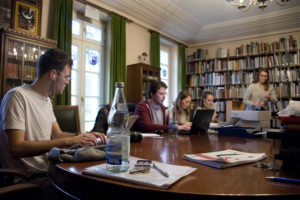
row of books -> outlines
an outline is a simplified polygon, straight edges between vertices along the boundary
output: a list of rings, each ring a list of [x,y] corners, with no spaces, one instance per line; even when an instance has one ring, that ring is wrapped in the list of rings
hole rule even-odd
[[[187,56],[187,61],[192,61],[196,59],[200,59],[202,60],[206,59],[208,52],[208,50],[204,49],[199,49],[201,48],[197,49],[192,55]]]
[[[296,81],[300,81],[300,68],[295,68],[281,69],[276,68],[269,70],[269,78],[270,82],[287,82]]]
[[[18,64],[9,62],[7,63],[6,72],[6,77],[8,78],[12,78],[17,79],[19,78],[19,74],[21,71],[19,69],[20,66]]]
[[[229,81],[227,81],[228,77],[223,73],[207,73],[209,74],[193,75],[188,77],[187,80],[187,84],[190,86],[216,86],[223,85]]]
[[[258,72],[236,71],[228,71],[230,72],[218,73],[210,73],[195,75],[191,75],[187,77],[187,84],[190,86],[198,87],[205,86],[217,86],[231,84],[248,84],[252,83]],[[300,68],[287,68],[289,69],[284,68],[278,69],[280,68],[275,68],[270,70],[269,71],[269,79],[271,83],[290,82],[295,82],[300,81]]]
[[[270,44],[266,42],[259,42],[261,43],[255,42],[250,42],[250,44],[242,45],[239,47],[237,47],[235,51],[236,55],[236,56],[247,55],[254,55],[266,53],[272,53],[280,51],[291,50],[297,49],[299,45],[297,44],[297,40],[292,37],[294,36],[290,35],[288,38],[284,38],[284,37],[281,38],[277,41],[275,41]]]
[[[275,68],[276,66],[283,67],[297,66],[300,65],[300,51],[296,51],[298,52],[294,54],[269,55],[265,56],[250,57],[246,57],[241,59],[225,60],[221,60],[215,59],[206,61],[192,62],[187,63],[186,70],[187,73],[204,73],[220,71],[235,70],[233,71],[242,70],[249,70],[263,68]]]
[[[36,75],[36,67],[34,66],[25,65],[24,68],[24,79],[28,80],[32,80],[33,81],[35,79]]]
[[[238,98],[242,98],[245,96],[247,89],[247,85],[229,85],[231,86],[219,87],[207,87],[203,88],[191,87],[188,88],[189,92],[193,95],[193,99],[201,98],[202,92],[205,89],[212,91],[215,97],[215,99],[223,99]],[[281,99],[282,98],[299,98],[300,96],[300,87],[298,82],[287,82],[285,83],[273,83],[273,86],[275,90],[277,98]]]
[[[273,86],[276,92],[278,98],[288,98],[292,97],[296,98],[300,97],[300,87],[298,82],[291,82],[293,83],[288,82],[286,83],[273,84]]]

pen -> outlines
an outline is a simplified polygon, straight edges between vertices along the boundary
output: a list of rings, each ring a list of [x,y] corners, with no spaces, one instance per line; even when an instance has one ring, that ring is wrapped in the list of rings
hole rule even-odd
[[[154,162],[153,164],[153,168],[154,168],[164,176],[167,177],[169,177],[169,174],[165,171],[160,168],[156,165],[155,164]]]
[[[300,184],[300,180],[298,179],[283,178],[281,177],[266,177],[266,179],[274,181],[283,182],[293,183],[297,183]]]

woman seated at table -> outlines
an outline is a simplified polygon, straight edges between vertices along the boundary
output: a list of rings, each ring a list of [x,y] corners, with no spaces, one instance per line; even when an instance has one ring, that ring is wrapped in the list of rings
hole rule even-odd
[[[218,121],[216,113],[216,107],[214,103],[214,96],[212,92],[208,90],[204,90],[202,94],[202,95],[199,107],[197,109],[201,110],[210,109],[215,110],[214,114],[212,118],[211,122],[217,123]]]
[[[183,90],[178,95],[175,102],[175,108],[173,108],[177,114],[178,120],[178,124],[181,125],[186,125],[191,126],[191,122],[190,121],[191,117],[190,112],[190,104],[192,99],[192,95],[188,92],[189,91]]]

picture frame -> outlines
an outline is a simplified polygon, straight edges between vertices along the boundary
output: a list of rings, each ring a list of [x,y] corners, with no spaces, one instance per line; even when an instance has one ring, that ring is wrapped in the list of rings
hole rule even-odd
[[[42,5],[42,1],[40,0],[14,0],[13,7],[13,15],[12,13],[13,18],[12,23],[12,27],[16,30],[22,31],[31,34],[35,35],[40,36],[41,19]]]

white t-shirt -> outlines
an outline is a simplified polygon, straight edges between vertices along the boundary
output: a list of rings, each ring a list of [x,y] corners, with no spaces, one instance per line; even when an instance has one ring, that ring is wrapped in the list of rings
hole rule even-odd
[[[10,153],[8,143],[8,138],[4,130],[9,129],[17,129],[25,131],[25,140],[34,141],[51,140],[52,125],[56,120],[54,115],[51,101],[49,97],[45,97],[36,92],[28,85],[24,84],[9,91],[2,100],[0,110],[1,114],[0,119],[1,124],[0,133],[0,160],[3,167],[19,169],[26,169],[30,172],[35,173],[46,172],[48,167],[48,162],[46,158],[46,154],[32,157],[17,158],[13,158]]]

